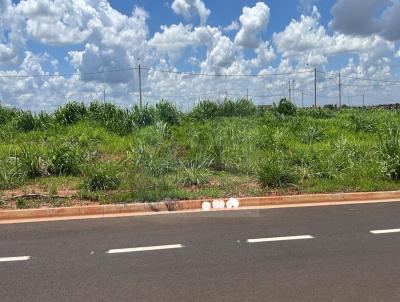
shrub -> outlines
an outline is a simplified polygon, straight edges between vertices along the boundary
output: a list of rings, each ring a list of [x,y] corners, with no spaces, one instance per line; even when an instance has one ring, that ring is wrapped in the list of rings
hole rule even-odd
[[[135,106],[133,109],[132,114],[132,120],[135,126],[140,127],[142,127],[150,125],[154,123],[154,117],[155,113],[153,108],[146,106],[145,106],[141,108],[139,106]]]
[[[303,131],[300,136],[301,138],[302,143],[307,144],[312,144],[321,141],[323,137],[323,132],[317,128],[312,126],[310,126],[307,130]]]
[[[48,157],[49,167],[49,173],[53,175],[63,176],[70,175],[78,175],[80,172],[80,165],[84,155],[83,151],[70,144],[66,143],[59,146],[54,146],[50,149]]]
[[[185,164],[181,164],[182,170],[180,174],[180,183],[184,185],[185,186],[193,186],[191,185],[200,186],[209,183],[210,175],[210,174],[206,169],[208,165],[207,161],[200,162],[192,161],[190,162]]]
[[[104,166],[97,166],[93,167],[88,171],[83,184],[83,188],[90,191],[103,191],[116,189],[120,186],[121,182],[120,178],[119,178],[114,170],[103,167]]]
[[[87,113],[87,109],[85,105],[82,103],[75,102],[72,102],[68,103],[62,107],[58,108],[56,112],[54,114],[55,119],[59,124],[64,125],[66,126],[71,125],[81,120],[86,117]]]
[[[289,101],[285,98],[284,98],[280,100],[278,105],[276,106],[275,110],[280,114],[287,116],[295,115],[296,113],[296,107],[293,103]]]
[[[355,113],[355,112],[350,115],[350,127],[355,130],[354,131],[358,132],[362,131],[367,132],[374,132],[376,129],[376,124],[372,117],[364,115],[359,112]]]
[[[122,109],[113,104],[107,103],[94,102],[89,105],[88,110],[89,119],[94,122],[106,128],[106,129],[119,135],[127,135],[131,133],[135,126],[135,123],[133,119],[133,114],[129,111],[125,109]]]
[[[13,125],[16,130],[22,132],[28,132],[36,129],[37,127],[36,120],[34,116],[31,112],[25,112],[21,111],[13,120]]]
[[[295,170],[288,160],[281,157],[273,156],[261,163],[260,167],[258,170],[258,179],[263,188],[279,188],[284,187],[290,185],[294,185],[300,180]]]
[[[156,105],[155,109],[155,113],[157,120],[171,125],[178,124],[179,122],[179,113],[176,107],[167,101],[163,99],[157,104]]]
[[[14,165],[11,165],[5,162],[0,162],[1,166],[0,171],[0,190],[11,189],[21,184],[22,178],[21,176]]]
[[[17,172],[18,173],[25,176],[29,178],[33,178],[41,176],[48,176],[49,174],[48,168],[49,166],[46,156],[39,151],[32,148],[29,148],[25,146],[21,146],[21,151],[17,152],[15,158],[16,162]]]
[[[396,180],[400,180],[400,130],[398,127],[391,124],[387,124],[384,130],[380,134],[380,149],[381,169],[383,174],[387,177]]]
[[[9,108],[4,106],[0,104],[0,126],[6,124],[19,114],[19,111],[13,108]]]
[[[157,177],[164,175],[172,170],[173,166],[172,158],[170,145],[161,141],[152,145],[150,145],[139,139],[131,146],[127,153],[127,157],[128,161],[132,162],[135,171],[139,173],[144,173],[152,176]]]
[[[220,116],[230,117],[237,116],[247,116],[255,114],[257,109],[255,105],[249,100],[244,99],[240,99],[236,101],[229,100],[225,99],[218,107],[219,107],[217,114]]]
[[[332,110],[336,110],[337,108],[337,106],[332,104],[327,104],[326,106],[325,104],[323,108],[325,109]]]
[[[319,119],[327,119],[332,118],[334,113],[333,109],[330,108],[332,107],[326,107],[328,106],[327,104],[324,108],[308,109],[303,110],[303,111],[305,114],[307,116]]]
[[[237,115],[240,116],[249,116],[253,115],[257,113],[257,108],[251,100],[243,99],[239,99],[236,103],[237,111]]]
[[[211,101],[205,100],[197,104],[193,109],[191,113],[192,117],[198,120],[202,120],[216,118],[214,117],[219,116],[219,106],[215,103]]]

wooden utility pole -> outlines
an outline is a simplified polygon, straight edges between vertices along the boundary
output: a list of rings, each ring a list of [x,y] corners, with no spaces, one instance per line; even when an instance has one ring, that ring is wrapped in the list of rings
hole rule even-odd
[[[292,102],[295,103],[295,80],[293,80],[292,91]]]
[[[342,106],[342,87],[341,78],[341,74],[339,71],[339,108],[343,107]]]
[[[140,63],[138,67],[139,79],[139,94],[140,108],[142,108],[142,89],[141,74],[141,66]]]
[[[103,103],[107,102],[106,101],[106,91],[104,87],[103,92]]]
[[[314,107],[316,110],[317,106],[317,70],[315,67],[314,72]]]

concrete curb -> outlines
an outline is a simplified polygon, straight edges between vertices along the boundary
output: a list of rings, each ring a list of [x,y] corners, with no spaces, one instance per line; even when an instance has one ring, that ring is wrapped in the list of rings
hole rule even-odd
[[[0,210],[0,221],[15,220],[70,217],[91,216],[104,216],[120,214],[146,213],[191,210],[197,210],[201,209],[202,202],[211,200],[203,199],[205,200],[194,200],[170,202],[144,203],[119,204],[111,205],[86,206],[82,207],[33,209],[21,210]],[[281,196],[257,197],[239,198],[240,203],[240,207],[256,207],[274,205],[280,205],[321,203],[361,201],[386,200],[400,200],[400,191],[388,191],[384,192],[346,193],[301,195]]]

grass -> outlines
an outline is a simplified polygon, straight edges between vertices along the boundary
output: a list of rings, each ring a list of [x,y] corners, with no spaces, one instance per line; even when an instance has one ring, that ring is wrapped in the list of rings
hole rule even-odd
[[[35,113],[0,106],[0,207],[26,208],[31,207],[67,205],[79,200],[103,203],[132,202],[239,196],[259,196],[271,194],[392,190],[400,189],[400,124],[400,112],[394,109],[374,108],[338,108],[298,109],[285,99],[271,109],[259,109],[247,100],[226,100],[220,103],[205,101],[199,103],[190,113],[182,113],[169,102],[163,100],[154,107],[123,109],[112,104],[95,102],[88,105],[72,102],[51,113]],[[19,199],[13,203],[9,197],[13,194],[31,191],[42,192],[50,197],[44,200]],[[59,191],[72,192],[68,198],[56,199]]]

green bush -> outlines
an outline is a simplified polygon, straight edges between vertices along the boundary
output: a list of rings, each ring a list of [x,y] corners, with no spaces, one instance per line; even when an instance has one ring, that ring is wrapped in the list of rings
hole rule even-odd
[[[285,187],[289,185],[295,185],[299,181],[299,177],[294,167],[290,163],[288,159],[282,158],[277,156],[273,156],[268,158],[261,163],[258,172],[258,178],[259,182],[263,188],[280,188]]]
[[[13,123],[14,127],[17,131],[24,132],[28,132],[37,129],[37,125],[35,117],[31,112],[27,111],[25,112],[21,111],[13,120]]]
[[[197,120],[202,120],[211,119],[216,117],[219,116],[219,106],[215,103],[211,101],[207,100],[204,100],[197,104],[193,109],[191,113],[191,116]]]
[[[75,102],[72,102],[68,103],[62,107],[58,108],[54,114],[55,119],[59,124],[64,125],[66,126],[71,125],[85,118],[87,114],[87,110],[86,106],[82,103]]]
[[[48,169],[50,167],[45,154],[36,149],[32,147],[22,146],[20,147],[20,151],[16,152],[15,158],[17,171],[18,174],[26,176],[28,178],[34,178],[42,176],[50,176]]]
[[[311,126],[309,128],[302,132],[300,136],[301,138],[301,142],[305,144],[312,144],[321,141],[323,137],[323,131],[315,127]]]
[[[304,109],[301,112],[305,115],[314,118],[321,119],[325,119],[332,118],[334,115],[334,109],[332,108],[327,105],[323,107],[325,108]]]
[[[2,161],[4,162],[0,162],[1,167],[0,168],[0,190],[2,190],[11,189],[16,187],[22,183],[22,177],[18,172],[15,165],[11,163],[9,163]]]
[[[48,159],[49,165],[48,170],[51,175],[64,176],[70,175],[77,176],[80,172],[80,165],[82,164],[84,156],[84,150],[79,149],[71,144],[65,143],[61,145],[54,146],[49,150]]]
[[[297,110],[296,107],[293,103],[289,101],[285,98],[284,98],[280,100],[278,104],[275,108],[276,112],[282,115],[289,116],[295,115]]]
[[[376,129],[376,123],[372,117],[370,116],[365,115],[359,112],[354,112],[349,115],[350,120],[350,127],[355,130],[354,131],[358,132],[362,131],[367,132],[374,132]]]
[[[245,99],[240,99],[236,101],[229,100],[225,99],[219,106],[218,113],[219,116],[230,117],[239,116],[248,116],[253,115],[256,113],[257,109],[255,105],[249,100]]]
[[[13,108],[9,108],[4,106],[0,104],[0,126],[3,125],[7,124],[9,122],[19,114],[19,112],[17,109]]]
[[[163,99],[157,105],[156,103],[155,111],[156,119],[159,121],[172,125],[178,124],[179,122],[179,115],[180,115],[177,109],[174,105]]]
[[[141,108],[139,106],[135,106],[133,109],[132,114],[132,120],[134,124],[138,127],[142,127],[150,125],[154,123],[155,121],[155,115],[154,108],[147,106],[145,106]]]
[[[380,150],[381,169],[383,174],[388,178],[396,180],[400,180],[400,130],[398,126],[391,124],[387,124],[384,129],[380,134]]]
[[[185,186],[199,186],[204,185],[209,183],[210,178],[210,174],[207,169],[208,164],[207,161],[200,162],[194,161],[192,161],[185,164],[181,164],[182,170],[180,174],[180,177],[179,182]]]
[[[83,183],[83,188],[87,190],[96,192],[97,191],[104,191],[116,189],[121,185],[121,181],[117,174],[115,170],[98,165],[91,168],[86,174],[85,179]]]
[[[88,113],[89,119],[93,122],[98,124],[102,126],[108,130],[119,135],[126,135],[130,134],[135,127],[135,123],[133,114],[129,110],[120,108],[115,105],[111,103],[92,102],[88,108]]]

